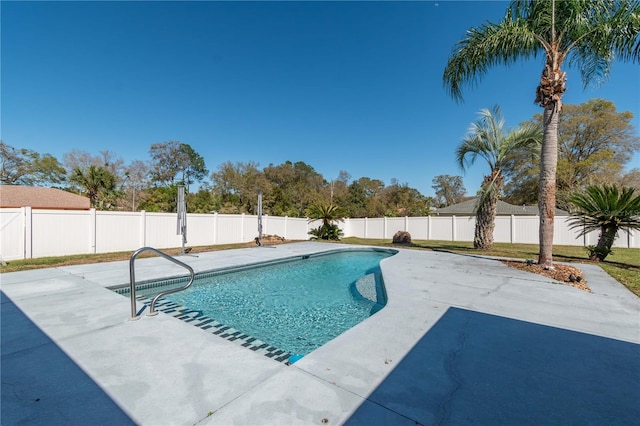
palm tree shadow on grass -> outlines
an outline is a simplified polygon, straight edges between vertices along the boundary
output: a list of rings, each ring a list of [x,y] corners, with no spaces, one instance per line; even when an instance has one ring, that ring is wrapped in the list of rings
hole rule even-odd
[[[594,262],[585,257],[572,256],[570,255],[554,254],[554,259],[567,262],[572,262],[577,263],[599,265],[609,265],[618,267],[627,270],[638,270],[640,273],[640,266],[627,263],[608,260],[605,260],[601,262]]]

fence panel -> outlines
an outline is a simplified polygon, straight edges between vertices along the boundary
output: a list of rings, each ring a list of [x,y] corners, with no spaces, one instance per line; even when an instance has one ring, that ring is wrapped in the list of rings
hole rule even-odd
[[[412,239],[417,240],[428,240],[428,233],[429,217],[410,217],[407,221],[407,227],[406,231],[411,235]]]
[[[307,219],[303,218],[287,218],[287,224],[286,233],[283,237],[289,240],[308,240],[310,237],[307,232],[311,229],[307,223]]]
[[[274,216],[265,216],[263,219],[263,225],[268,225],[263,228],[263,235],[276,235],[285,239],[298,240],[305,240],[309,238],[307,227],[307,219],[303,218],[280,217]],[[321,226],[319,220],[313,227]],[[250,225],[256,227],[255,223]],[[256,237],[257,235],[257,227],[256,229]]]
[[[539,216],[514,216],[513,233],[514,231],[513,240],[514,243],[533,244],[539,243]]]
[[[255,240],[256,237],[258,237],[258,215],[241,215],[242,225],[242,233],[240,237],[236,236],[238,240],[234,241],[238,243],[243,242],[249,242]],[[263,232],[264,234],[268,233],[271,234],[271,231],[268,232],[265,230],[271,227],[271,216],[265,215],[263,217]]]
[[[243,227],[244,225],[244,219],[238,215],[217,214],[216,240],[214,244],[227,244],[236,243],[245,240]]]
[[[151,247],[162,248],[181,247],[182,243],[181,236],[177,234],[177,215],[170,213],[146,213],[145,240],[145,245]]]
[[[508,243],[512,242],[512,231],[511,227],[512,223],[512,216],[497,216],[495,219],[494,238],[494,242],[504,243]],[[475,218],[471,218],[474,224],[474,237],[475,235]]]
[[[263,235],[277,235],[281,237],[285,236],[287,229],[287,217],[266,216],[266,214],[263,218]],[[256,237],[258,236],[257,223],[257,216],[256,221],[252,224],[254,233]]]
[[[578,237],[579,229],[570,229],[567,221],[569,217],[565,216],[556,216],[554,219],[554,244],[561,245],[582,245],[583,241],[583,237]]]
[[[430,239],[434,240],[453,241],[453,225],[452,225],[454,217],[435,216],[431,218],[431,224]]]
[[[92,211],[36,210],[32,210],[32,233],[31,237],[33,258],[53,256],[58,256],[82,254],[88,254],[93,252],[92,241],[94,234],[92,227]]]
[[[353,219],[348,217],[342,225],[341,223],[341,228],[343,231],[345,237],[358,236],[361,238],[366,238],[367,233],[366,226],[366,219],[362,218]]]
[[[455,220],[453,224],[455,235],[455,241],[473,241],[475,237],[475,217],[469,216],[458,216],[453,218]]]
[[[640,236],[640,230],[635,230],[630,232],[624,231],[619,231],[618,235],[613,245],[614,248],[619,247],[623,248],[630,247],[640,247],[640,244],[638,244],[638,239]]]
[[[383,238],[387,239],[391,239],[398,231],[405,231],[405,218],[403,217],[398,218],[398,217],[386,218],[386,227],[385,234]]]
[[[0,258],[4,261],[24,258],[25,254],[25,215],[28,210],[29,215],[32,209],[22,208],[16,208],[12,209],[0,209],[0,234],[2,237],[0,241]]]
[[[366,238],[375,239],[384,239],[384,218],[366,218],[367,234]]]
[[[96,224],[95,229],[95,253],[105,253],[135,250],[141,246],[141,222],[139,213],[131,212],[119,212],[97,211],[95,215]],[[117,237],[114,238],[114,233],[117,229]]]
[[[187,245],[192,246],[200,246],[213,245],[215,236],[215,222],[214,215],[208,214],[195,214],[189,213],[187,216]],[[177,232],[177,217],[174,217],[174,233]]]
[[[0,209],[0,257],[5,260],[61,255],[99,253],[134,250],[144,245],[160,248],[181,247],[181,236],[176,234],[176,215],[172,213],[120,212],[51,210],[35,210],[27,208]],[[339,224],[345,236],[375,239],[391,239],[397,231],[408,231],[414,240],[474,241],[475,217],[432,216],[428,217],[394,218],[366,218],[348,219]],[[187,219],[188,227],[187,244],[193,246],[249,242],[257,236],[257,215],[189,214]],[[495,242],[538,244],[539,217],[522,215],[496,217]],[[320,226],[320,221],[309,223],[303,218],[274,217],[265,215],[263,219],[263,234],[280,235],[289,240],[309,240],[308,230]],[[596,245],[599,234],[598,230],[578,238],[579,229],[569,229],[566,217],[558,216],[555,222],[554,245]],[[630,233],[621,231],[613,247],[640,247],[640,231],[636,230]]]

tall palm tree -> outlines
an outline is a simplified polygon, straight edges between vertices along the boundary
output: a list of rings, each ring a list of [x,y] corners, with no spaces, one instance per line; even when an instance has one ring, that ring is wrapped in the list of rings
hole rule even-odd
[[[533,58],[544,54],[545,62],[535,100],[544,110],[544,131],[540,163],[539,196],[540,228],[540,250],[538,263],[547,268],[552,268],[553,225],[556,200],[556,183],[558,119],[562,106],[562,97],[565,91],[566,75],[562,68],[566,60],[580,69],[583,82],[586,87],[593,79],[607,78],[614,60],[640,62],[640,2],[636,0],[538,0],[520,1],[514,0],[510,4],[503,19],[497,23],[488,22],[478,27],[468,29],[466,37],[458,42],[443,74],[444,84],[455,99],[462,100],[462,85],[477,82],[492,66],[501,64],[510,65],[521,59]]]
[[[579,237],[598,229],[600,233],[597,245],[588,247],[590,260],[597,262],[602,261],[611,253],[611,249],[619,230],[627,230],[640,229],[640,195],[634,197],[634,188],[624,186],[620,192],[616,186],[608,185],[601,186],[588,186],[585,192],[574,194],[571,198],[571,202],[576,206],[577,210],[571,214],[570,225],[571,229],[582,228]]]
[[[539,149],[542,137],[542,129],[533,123],[528,123],[505,134],[504,129],[504,120],[499,106],[495,105],[492,110],[484,109],[480,111],[480,119],[472,124],[467,134],[456,150],[456,158],[461,168],[465,170],[474,163],[478,156],[484,159],[490,167],[490,173],[484,177],[479,194],[478,203],[476,209],[476,217],[474,241],[474,249],[491,249],[493,245],[493,234],[497,209],[497,202],[504,186],[504,180],[502,169],[505,163],[515,150],[525,147],[535,152]]]

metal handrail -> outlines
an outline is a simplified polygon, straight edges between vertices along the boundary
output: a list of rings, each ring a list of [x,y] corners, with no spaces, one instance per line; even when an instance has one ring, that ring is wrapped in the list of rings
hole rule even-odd
[[[146,315],[151,316],[157,315],[158,311],[155,311],[155,305],[157,300],[165,295],[175,293],[186,289],[193,283],[195,274],[192,267],[182,262],[163,252],[151,247],[142,247],[134,252],[131,257],[129,262],[130,276],[131,315],[130,321],[139,319],[136,309],[135,282],[135,269],[134,262],[138,255],[146,251],[151,251],[168,260],[176,264],[185,268],[189,271],[190,277],[189,281],[185,286],[178,288],[164,291],[155,296],[152,300],[149,313]]]

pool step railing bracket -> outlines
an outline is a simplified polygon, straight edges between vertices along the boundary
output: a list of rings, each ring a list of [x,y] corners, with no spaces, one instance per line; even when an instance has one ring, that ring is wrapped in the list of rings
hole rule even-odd
[[[136,299],[135,288],[136,284],[135,279],[135,260],[140,254],[146,251],[150,251],[188,270],[189,272],[189,281],[183,287],[167,290],[158,294],[152,299],[149,312],[146,316],[154,316],[158,314],[155,307],[157,300],[166,295],[179,292],[190,287],[194,280],[195,274],[193,268],[185,263],[180,261],[169,255],[161,251],[151,247],[142,247],[134,252],[130,258],[129,266],[130,272],[130,287],[131,309],[131,316],[130,320],[137,320],[140,318],[136,309]]]

